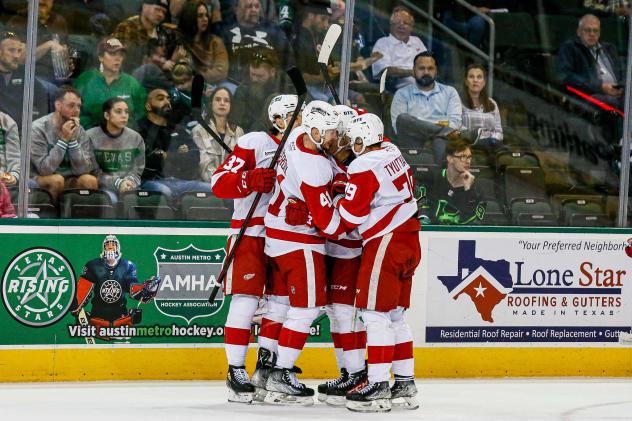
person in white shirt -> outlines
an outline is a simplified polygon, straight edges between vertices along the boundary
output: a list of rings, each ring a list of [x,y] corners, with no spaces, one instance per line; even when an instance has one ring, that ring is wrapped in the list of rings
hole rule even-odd
[[[402,6],[398,6],[394,8],[390,18],[390,34],[377,40],[372,51],[372,58],[375,59],[381,56],[372,66],[373,76],[378,80],[383,70],[388,69],[387,78],[388,84],[387,88],[392,88],[392,92],[402,87],[415,82],[412,69],[413,59],[416,55],[427,50],[426,47],[419,37],[411,35],[415,23],[413,13],[407,8]]]

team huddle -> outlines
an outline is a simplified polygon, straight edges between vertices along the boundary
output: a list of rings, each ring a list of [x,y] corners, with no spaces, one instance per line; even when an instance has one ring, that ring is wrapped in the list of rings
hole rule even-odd
[[[318,386],[318,400],[331,405],[345,405],[350,410],[364,412],[390,411],[393,406],[416,410],[412,332],[405,318],[405,310],[409,307],[412,277],[420,259],[419,229],[411,170],[396,146],[384,139],[382,122],[375,114],[359,114],[350,107],[315,100],[305,106],[293,127],[288,127],[299,102],[297,95],[279,95],[271,101],[268,111],[271,127],[269,132],[252,132],[240,137],[233,151],[212,175],[212,189],[217,197],[234,200],[234,210],[227,248],[231,248],[256,195],[262,195],[239,243],[224,283],[224,293],[232,297],[225,328],[225,348],[229,366],[227,383],[230,401],[248,403],[254,400],[278,405],[313,405],[315,392],[298,381],[295,363],[306,342],[311,325],[324,307],[329,320],[340,377]],[[265,296],[266,303],[259,334],[257,365],[251,379],[245,369],[245,359],[250,338],[250,329],[260,298]],[[291,130],[274,170],[268,168],[286,130]],[[396,381],[390,387],[391,369]]]

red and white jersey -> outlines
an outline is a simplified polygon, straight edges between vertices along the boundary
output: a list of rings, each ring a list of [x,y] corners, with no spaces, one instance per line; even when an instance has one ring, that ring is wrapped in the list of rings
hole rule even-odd
[[[230,226],[232,235],[238,233],[257,193],[251,192],[242,185],[242,176],[243,172],[258,168],[267,168],[280,142],[267,132],[251,132],[239,138],[233,151],[226,159],[223,164],[218,167],[211,178],[212,190],[216,197],[227,199],[234,199],[234,210]],[[260,237],[265,236],[264,218],[273,192],[263,194],[245,232],[247,236]]]
[[[330,195],[329,190],[333,177],[333,171],[329,160],[323,152],[317,152],[306,148],[303,143],[304,127],[300,126],[291,132],[277,165],[277,180],[275,184],[274,196],[271,200],[265,217],[266,235],[265,253],[273,258],[293,251],[306,249],[325,254],[325,235],[337,236],[341,227],[339,214],[334,209]],[[296,198],[306,203],[310,213],[309,225],[293,226],[285,223],[285,209],[288,198]]]
[[[346,259],[350,259],[362,255],[362,239],[357,229],[355,229],[350,232],[342,234],[339,239],[327,239],[326,246],[326,254],[332,257]],[[347,167],[333,156],[329,156],[335,180],[340,175],[347,176]]]
[[[396,146],[389,142],[384,142],[379,150],[370,151],[359,156],[349,165],[348,172],[350,178],[345,192],[345,196],[338,204],[338,208],[345,225],[349,227],[357,226],[364,243],[373,238],[381,236],[393,231],[406,222],[417,212],[417,205],[413,198],[414,182],[411,169]]]

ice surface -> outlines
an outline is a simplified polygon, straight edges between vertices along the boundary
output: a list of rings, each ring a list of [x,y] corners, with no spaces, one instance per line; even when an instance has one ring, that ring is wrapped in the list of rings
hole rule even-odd
[[[250,421],[255,420],[378,420],[563,420],[632,420],[632,379],[570,379],[428,380],[417,380],[422,408],[416,411],[400,410],[385,414],[359,414],[318,403],[312,407],[302,408],[233,404],[227,402],[224,382],[210,381],[43,383],[0,383],[0,420],[91,420],[121,421],[126,420],[175,420],[179,421],[210,420]],[[308,384],[314,387],[320,382],[308,379]]]

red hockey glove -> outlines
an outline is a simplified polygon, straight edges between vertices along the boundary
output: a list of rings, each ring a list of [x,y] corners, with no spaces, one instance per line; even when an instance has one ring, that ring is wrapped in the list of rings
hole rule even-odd
[[[276,172],[274,169],[262,168],[257,168],[252,170],[243,172],[241,179],[241,187],[246,190],[264,193],[269,193],[273,189],[276,177]]]
[[[302,201],[298,199],[293,198],[289,198],[288,203],[285,208],[286,214],[285,218],[285,222],[289,225],[295,226],[300,225],[307,225],[309,218],[309,210],[306,204]]]
[[[338,173],[334,178],[330,188],[330,194],[332,198],[340,194],[345,194],[345,190],[347,185],[348,179],[347,175],[342,173]]]

